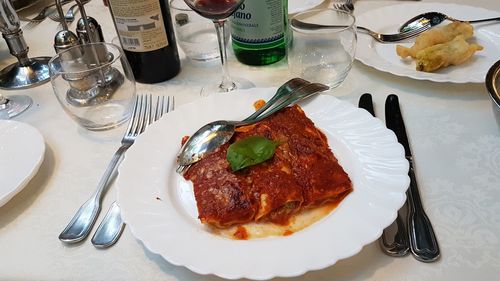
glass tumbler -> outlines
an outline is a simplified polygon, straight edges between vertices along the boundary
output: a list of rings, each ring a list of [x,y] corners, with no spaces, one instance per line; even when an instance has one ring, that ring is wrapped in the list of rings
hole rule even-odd
[[[172,18],[174,22],[174,29],[176,34],[177,42],[188,58],[197,61],[207,61],[219,58],[220,54],[218,43],[217,35],[212,21],[199,15],[194,11],[182,0],[170,0],[170,6]],[[227,41],[229,38],[229,33],[225,34]]]
[[[292,28],[293,38],[289,48],[288,64],[291,75],[295,77],[300,77],[310,81],[322,83],[334,88],[340,85],[344,80],[350,71],[354,58],[357,40],[355,21],[355,17],[346,12],[333,9],[317,9],[296,14],[292,19]],[[302,23],[311,24],[307,25],[295,24],[297,21]]]
[[[56,97],[66,113],[80,125],[86,129],[95,131],[111,129],[125,122],[130,118],[136,93],[135,82],[130,66],[121,48],[111,43],[94,43],[75,46],[61,52],[52,58],[49,63],[49,68],[52,86]]]

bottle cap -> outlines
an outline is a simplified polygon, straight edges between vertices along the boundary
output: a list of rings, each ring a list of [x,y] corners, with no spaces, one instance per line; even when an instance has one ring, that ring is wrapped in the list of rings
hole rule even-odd
[[[180,13],[176,15],[175,18],[176,23],[180,26],[184,25],[188,23],[189,19],[188,15],[185,13]]]

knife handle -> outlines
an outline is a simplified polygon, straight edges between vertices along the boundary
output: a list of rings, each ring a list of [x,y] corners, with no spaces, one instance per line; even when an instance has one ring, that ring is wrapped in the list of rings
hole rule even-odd
[[[418,190],[416,179],[413,167],[410,163],[409,178],[410,176],[410,186],[408,192],[409,211],[408,214],[408,223],[410,246],[411,251],[417,260],[424,262],[435,262],[440,256],[440,251],[437,240],[432,225],[423,208]]]
[[[360,98],[358,106],[360,108],[362,108],[368,111],[371,115],[375,117],[375,115],[373,105],[372,98],[371,94],[367,93],[364,93]]]

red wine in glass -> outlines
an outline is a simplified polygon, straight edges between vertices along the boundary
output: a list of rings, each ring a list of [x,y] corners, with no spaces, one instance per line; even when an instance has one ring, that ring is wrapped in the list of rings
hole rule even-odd
[[[218,38],[222,68],[222,80],[220,84],[210,87],[203,87],[201,94],[205,95],[216,92],[229,92],[236,89],[238,87],[234,81],[230,78],[227,60],[227,56],[226,49],[227,43],[225,39],[225,23],[228,17],[230,16],[243,4],[244,0],[183,0],[189,7],[202,16],[206,18],[211,19],[214,23]]]
[[[213,20],[219,20],[228,18],[244,1],[232,0],[195,0],[194,4],[191,8],[204,17]]]

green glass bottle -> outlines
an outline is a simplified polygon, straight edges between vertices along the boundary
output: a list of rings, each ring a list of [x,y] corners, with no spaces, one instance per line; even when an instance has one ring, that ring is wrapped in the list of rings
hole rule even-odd
[[[246,0],[234,14],[230,17],[231,27],[232,45],[236,58],[242,63],[249,65],[266,65],[274,63],[284,58],[286,54],[286,50],[288,22],[288,0]]]

